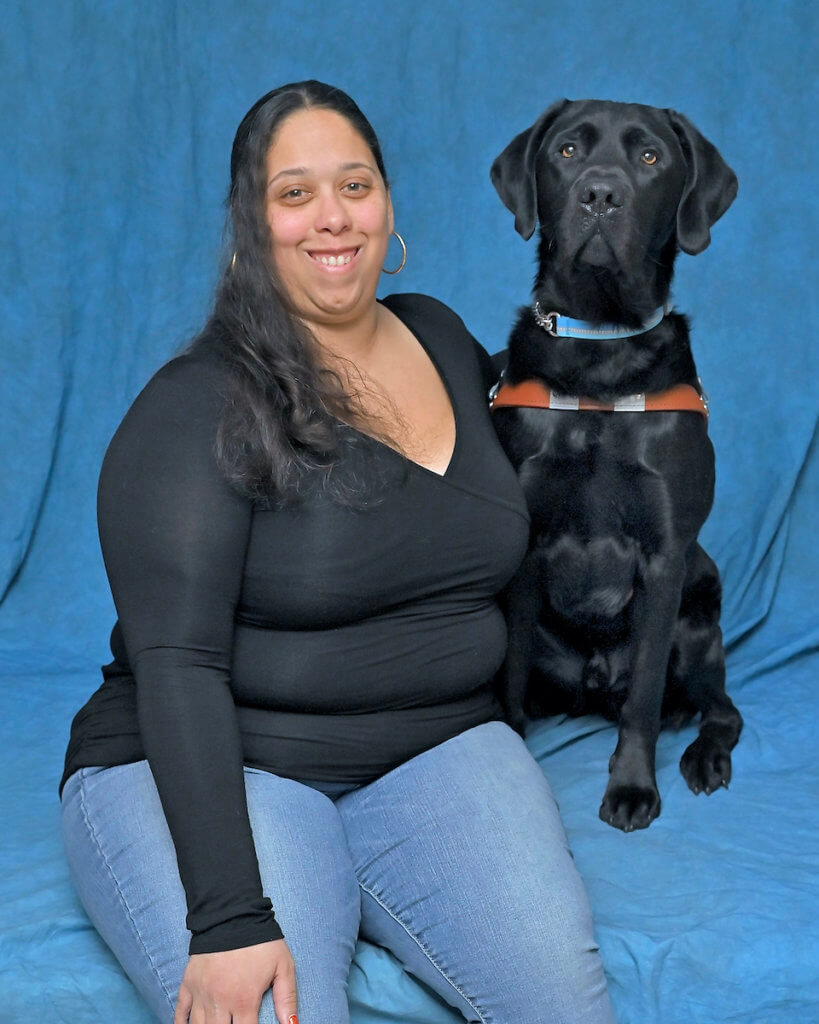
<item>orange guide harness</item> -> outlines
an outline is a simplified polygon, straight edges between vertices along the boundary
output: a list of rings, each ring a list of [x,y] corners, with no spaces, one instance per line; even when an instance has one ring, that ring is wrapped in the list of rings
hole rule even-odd
[[[584,397],[561,395],[552,391],[541,380],[529,379],[517,384],[499,383],[490,394],[490,410],[505,407],[523,407],[561,410],[619,412],[684,411],[697,412],[708,418],[708,405],[706,397],[689,384],[678,384],[663,392],[634,395],[619,399],[610,404]]]

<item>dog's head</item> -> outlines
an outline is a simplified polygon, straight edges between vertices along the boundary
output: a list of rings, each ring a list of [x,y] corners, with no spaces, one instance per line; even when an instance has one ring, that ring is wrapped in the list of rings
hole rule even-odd
[[[691,255],[701,252],[710,243],[710,228],[732,203],[737,191],[737,178],[716,149],[687,119],[675,111],[634,104],[591,100],[575,101],[562,100],[549,107],[530,128],[515,137],[492,164],[491,179],[503,202],[515,216],[515,228],[527,240],[540,224],[543,253],[567,274],[570,267],[633,277],[645,265],[664,263],[669,278],[677,246]]]

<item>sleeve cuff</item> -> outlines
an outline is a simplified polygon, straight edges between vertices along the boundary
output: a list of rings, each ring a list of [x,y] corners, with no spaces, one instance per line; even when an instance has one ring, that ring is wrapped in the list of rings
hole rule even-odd
[[[189,947],[189,954],[219,952],[246,947],[284,938],[282,930],[272,912],[264,916],[248,916],[235,918],[214,926],[205,931],[192,935]]]

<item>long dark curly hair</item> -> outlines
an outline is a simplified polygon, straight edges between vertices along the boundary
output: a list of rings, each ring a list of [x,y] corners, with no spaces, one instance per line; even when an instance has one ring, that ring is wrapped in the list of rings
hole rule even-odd
[[[216,442],[216,461],[227,480],[242,493],[269,506],[280,507],[297,500],[308,478],[319,483],[330,498],[347,505],[361,504],[367,481],[349,467],[360,464],[360,460],[347,460],[346,472],[336,471],[349,452],[365,449],[365,440],[356,427],[363,426],[360,408],[345,392],[338,375],[320,365],[315,337],[304,323],[290,311],[288,298],[273,261],[271,236],[265,213],[267,154],[276,133],[286,117],[299,110],[314,107],[330,109],[344,116],[364,139],[388,188],[381,149],[373,128],[354,101],[343,90],[312,80],[285,85],[265,94],[251,107],[239,125],[232,147],[228,201],[229,254],[217,285],[213,312],[192,347],[216,349],[228,367],[228,391]]]

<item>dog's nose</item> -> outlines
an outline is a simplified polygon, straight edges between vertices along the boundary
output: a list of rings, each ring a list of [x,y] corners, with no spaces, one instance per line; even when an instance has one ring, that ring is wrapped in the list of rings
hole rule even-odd
[[[623,194],[622,187],[615,182],[602,179],[596,179],[586,183],[580,191],[578,198],[580,204],[587,208],[596,215],[603,215],[623,205]]]

